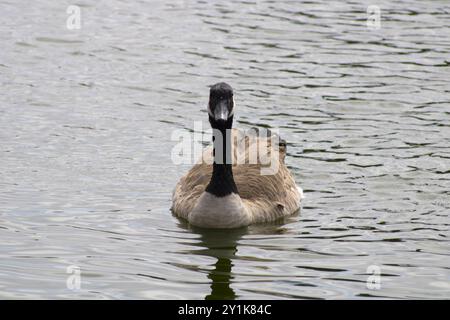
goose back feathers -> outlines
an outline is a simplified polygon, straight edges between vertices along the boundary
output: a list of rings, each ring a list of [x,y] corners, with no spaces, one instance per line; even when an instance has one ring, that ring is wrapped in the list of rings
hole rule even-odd
[[[255,223],[269,222],[294,213],[299,210],[302,193],[284,162],[286,154],[286,143],[268,130],[267,136],[260,137],[258,129],[253,128],[247,131],[232,129],[231,134],[232,177],[237,188],[236,192],[219,197],[205,191],[210,183],[213,170],[213,146],[206,148],[200,160],[180,180],[174,189],[172,210],[175,215],[188,220],[193,224],[201,227],[224,228],[239,227]],[[270,165],[265,159],[272,159]],[[266,174],[261,173],[266,169]]]

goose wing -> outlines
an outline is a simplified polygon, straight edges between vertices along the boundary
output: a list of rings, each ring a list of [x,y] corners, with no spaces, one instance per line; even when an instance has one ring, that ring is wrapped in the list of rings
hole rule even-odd
[[[278,218],[292,214],[299,209],[301,197],[294,179],[284,162],[286,154],[286,142],[277,135],[269,130],[263,130],[255,128],[251,129],[243,133],[244,137],[237,140],[238,142],[234,145],[236,150],[241,153],[245,153],[246,163],[233,166],[233,174],[240,196],[249,211],[250,209],[253,219],[253,223],[272,221]],[[241,138],[242,133],[235,133]],[[255,163],[253,161],[256,157],[259,160]],[[258,157],[254,156],[256,152]]]

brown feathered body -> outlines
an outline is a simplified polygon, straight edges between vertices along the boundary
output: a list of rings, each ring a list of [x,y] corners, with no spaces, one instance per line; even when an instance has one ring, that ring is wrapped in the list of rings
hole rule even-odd
[[[293,177],[284,162],[286,151],[286,143],[280,143],[279,137],[270,132],[267,136],[261,137],[258,130],[253,128],[247,131],[232,129],[232,141],[231,145],[233,177],[237,187],[240,199],[247,212],[248,218],[244,224],[268,222],[293,214],[299,210],[302,196],[301,190],[296,184]],[[213,158],[213,147],[211,146],[204,150],[202,157],[177,184],[173,196],[172,212],[177,216],[189,220],[190,215],[211,179]],[[271,159],[271,163],[266,159]]]

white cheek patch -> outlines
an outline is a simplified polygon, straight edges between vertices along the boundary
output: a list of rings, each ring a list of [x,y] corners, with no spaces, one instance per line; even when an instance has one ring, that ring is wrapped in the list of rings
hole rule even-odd
[[[233,107],[229,113],[229,117],[233,116],[234,114],[234,110],[235,106],[234,95],[232,99],[233,103]]]

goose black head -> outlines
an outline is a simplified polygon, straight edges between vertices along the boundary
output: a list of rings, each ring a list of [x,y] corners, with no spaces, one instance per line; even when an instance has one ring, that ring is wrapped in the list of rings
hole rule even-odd
[[[230,129],[232,125],[233,116],[234,112],[234,107],[233,90],[231,86],[223,82],[212,85],[210,89],[210,95],[209,99],[208,108],[209,120],[212,127],[218,129]]]

